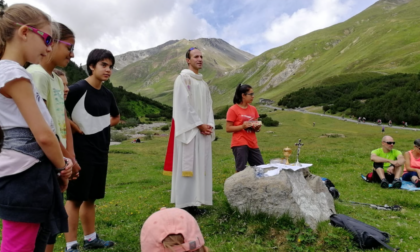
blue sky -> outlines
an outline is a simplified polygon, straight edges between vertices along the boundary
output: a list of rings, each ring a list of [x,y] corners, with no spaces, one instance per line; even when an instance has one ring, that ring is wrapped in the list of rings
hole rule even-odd
[[[242,0],[210,0],[208,1],[197,1],[192,4],[193,11],[198,17],[206,20],[210,25],[216,29],[218,33],[222,38],[243,50],[250,52],[257,55],[271,48],[279,46],[291,41],[295,38],[315,30],[327,27],[337,23],[342,22],[359,13],[377,1],[370,0],[283,0],[279,1],[271,0],[260,1]]]
[[[116,55],[131,51],[151,48],[175,39],[220,38],[238,48],[256,55],[275,47],[288,43],[297,37],[344,21],[359,13],[377,1],[373,0],[118,0],[5,0],[10,5],[14,3],[23,2],[36,6],[51,15],[54,20],[64,23],[76,33],[75,62],[84,64],[88,53],[95,48],[105,48],[110,50]]]

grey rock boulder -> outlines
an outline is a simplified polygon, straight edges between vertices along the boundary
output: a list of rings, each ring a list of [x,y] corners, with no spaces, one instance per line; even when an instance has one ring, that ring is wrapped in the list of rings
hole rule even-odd
[[[278,217],[287,214],[296,220],[303,218],[312,229],[316,229],[318,222],[329,220],[329,216],[333,213],[336,213],[333,198],[319,176],[311,174],[308,169],[302,169],[297,171],[287,170],[283,170],[277,175],[270,177],[256,178],[254,168],[248,166],[246,169],[229,177],[225,182],[224,188],[224,192],[231,207],[238,209],[240,213],[248,212],[252,214],[265,213],[272,216]]]

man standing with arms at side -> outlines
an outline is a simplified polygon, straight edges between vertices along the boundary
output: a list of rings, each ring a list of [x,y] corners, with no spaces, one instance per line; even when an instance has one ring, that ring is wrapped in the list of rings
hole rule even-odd
[[[211,143],[215,137],[214,130],[214,119],[212,107],[212,100],[208,86],[199,71],[202,67],[203,57],[201,52],[197,47],[192,47],[186,53],[186,61],[188,65],[188,69],[184,69],[177,78],[174,85],[173,104],[173,117],[174,121],[173,130],[175,130],[174,139],[174,143],[171,200],[171,203],[175,203],[175,207],[185,209],[193,215],[203,214],[203,210],[197,208],[203,204],[208,205],[212,205],[212,150]]]
[[[373,161],[373,168],[374,166],[373,175],[373,182],[380,182],[382,188],[388,188],[390,182],[393,188],[401,188],[402,183],[400,179],[402,172],[402,166],[405,162],[401,151],[393,149],[395,144],[395,142],[391,136],[386,135],[382,139],[382,147],[374,150],[371,153],[371,161]],[[385,170],[383,169],[388,168]]]

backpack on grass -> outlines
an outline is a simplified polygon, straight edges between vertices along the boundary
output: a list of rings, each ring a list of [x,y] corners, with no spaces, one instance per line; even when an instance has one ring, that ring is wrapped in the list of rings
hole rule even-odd
[[[340,194],[337,189],[336,189],[334,184],[329,179],[325,178],[321,177],[323,178],[321,178],[323,182],[328,189],[334,200],[339,198]]]
[[[371,172],[367,174],[365,178],[365,181],[368,182],[372,183],[373,181],[373,172]]]
[[[360,248],[365,249],[370,249],[378,247],[381,245],[390,250],[391,251],[398,251],[400,248],[393,248],[387,244],[390,240],[389,239],[389,234],[381,231],[369,225],[348,216],[341,214],[334,214],[330,216],[330,222],[333,226],[337,227],[341,227],[353,234],[354,240]]]

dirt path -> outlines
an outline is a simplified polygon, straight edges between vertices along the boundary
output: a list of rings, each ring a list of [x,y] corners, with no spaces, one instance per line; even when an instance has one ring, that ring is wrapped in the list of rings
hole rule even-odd
[[[124,134],[129,135],[129,138],[138,138],[146,136],[143,134],[137,134],[137,132],[140,132],[146,130],[152,130],[152,129],[157,127],[161,127],[165,125],[167,125],[170,123],[162,122],[154,122],[151,124],[140,124],[137,126],[133,128],[124,128],[121,130],[114,130],[111,132],[119,132]],[[120,142],[110,142],[110,145],[116,145],[120,144]],[[134,134],[129,134],[132,132],[134,132]]]
[[[321,116],[324,117],[328,117],[344,121],[360,124],[369,125],[375,126],[382,127],[382,126],[395,129],[410,130],[414,131],[418,131],[420,129],[407,127],[397,126],[393,126],[391,127],[387,125],[383,124],[379,125],[375,123],[369,122],[361,123],[363,122],[358,122],[357,120],[346,118],[343,119],[343,118],[339,116],[327,115],[322,114],[313,112],[306,111],[304,108],[301,108],[297,109],[283,109],[286,111],[291,111],[310,114]],[[268,105],[263,105],[266,107],[273,109],[281,110],[282,108],[274,106]]]

